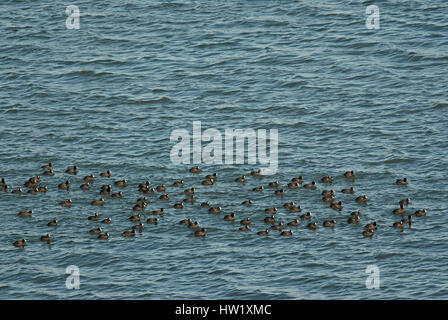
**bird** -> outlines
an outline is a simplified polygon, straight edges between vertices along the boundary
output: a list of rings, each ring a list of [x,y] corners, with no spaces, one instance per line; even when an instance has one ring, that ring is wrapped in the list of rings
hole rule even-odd
[[[99,175],[102,177],[110,178],[111,176],[111,171],[109,170],[105,171],[107,172],[103,172]]]
[[[334,227],[336,223],[336,221],[334,220],[327,220],[323,222],[323,226],[326,227]]]
[[[205,228],[201,228],[201,229],[194,232],[194,236],[199,237],[205,237],[206,235],[206,230]]]
[[[189,172],[194,173],[200,173],[201,171],[199,167],[197,166],[191,168],[190,167]]]
[[[269,233],[269,231],[267,228],[266,230],[257,232],[257,235],[261,236],[266,235],[270,234]]]
[[[368,201],[367,200],[367,196],[365,195],[361,196],[360,196],[355,199],[357,201],[355,202],[360,202],[360,203]]]
[[[408,184],[408,180],[406,177],[402,179],[397,179],[395,183],[395,184],[400,185],[406,185]]]

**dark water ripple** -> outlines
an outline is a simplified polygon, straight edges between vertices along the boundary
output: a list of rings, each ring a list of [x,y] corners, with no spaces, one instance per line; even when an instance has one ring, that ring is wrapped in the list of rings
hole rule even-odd
[[[51,192],[38,195],[14,195],[0,192],[0,298],[13,299],[373,299],[447,299],[447,193],[447,85],[448,45],[445,1],[398,1],[392,6],[381,5],[381,30],[375,31],[365,29],[365,4],[351,1],[216,2],[117,0],[105,2],[76,1],[81,11],[81,30],[65,29],[65,7],[48,0],[31,4],[27,1],[3,1],[0,5],[0,143],[0,173],[14,189],[40,170],[41,165],[53,160],[57,177],[41,177]],[[174,128],[192,129],[192,122],[200,120],[205,128],[279,128],[279,171],[276,177],[251,178],[244,187],[232,183],[234,178],[254,168],[250,165],[202,166],[207,173],[219,172],[219,181],[212,187],[197,186],[198,178],[170,162],[170,134]],[[171,183],[181,177],[198,191],[196,205],[189,204],[180,212],[171,208],[158,226],[149,226],[133,239],[120,238],[120,233],[133,225],[127,219],[139,194],[135,192],[137,184],[149,179],[154,185]],[[309,231],[301,224],[292,237],[257,237],[252,233],[237,233],[238,223],[223,223],[222,216],[207,215],[197,204],[207,200],[242,218],[251,216],[254,230],[265,229],[263,208],[279,206],[278,218],[285,222],[297,217],[281,207],[284,202],[295,201],[313,213],[319,225],[326,219],[337,219],[336,229]],[[285,182],[300,174],[309,182],[329,174],[337,177],[331,188],[338,190],[353,185],[359,194],[368,194],[370,201],[361,207],[348,195],[337,195],[345,203],[342,213],[335,213],[320,202],[319,191],[289,190],[281,197],[273,197],[270,190],[254,195],[251,188],[275,179]],[[112,217],[113,223],[103,228],[112,234],[108,242],[97,241],[86,232],[98,224],[85,220],[97,210],[87,204],[98,197],[97,188],[107,181],[99,177],[90,193],[77,188],[85,174],[97,174],[111,168],[115,179],[128,178],[131,185],[123,190],[124,199],[107,199],[99,214]],[[391,214],[398,200],[409,196],[412,200],[409,211],[427,207],[429,216],[416,219],[412,228],[399,233],[390,226],[399,219]],[[372,239],[361,238],[362,226],[347,225],[348,213],[361,208],[363,222],[377,221],[380,227]],[[208,238],[198,239],[176,223],[189,216],[208,228]],[[67,290],[65,268],[71,264],[81,267],[81,290]],[[367,290],[365,268],[372,263],[380,268],[381,290]],[[73,163],[80,167],[80,175],[68,177],[62,170]],[[169,187],[170,205],[185,198],[179,191]],[[24,237],[30,242],[24,250],[13,248],[12,241]],[[68,191],[57,190],[57,184],[69,178],[75,187]],[[347,181],[339,175],[348,169],[356,170],[357,180]],[[412,183],[404,188],[393,185],[393,181],[406,175]],[[150,210],[167,205],[154,196],[150,196]],[[41,243],[38,238],[49,231],[54,239],[51,245]],[[60,208],[58,201],[73,198],[73,209]],[[16,212],[32,208],[34,217],[18,218]],[[45,224],[56,217],[60,225],[51,231]],[[255,203],[251,209],[241,206],[241,200],[251,198]],[[320,191],[331,186],[319,184]]]

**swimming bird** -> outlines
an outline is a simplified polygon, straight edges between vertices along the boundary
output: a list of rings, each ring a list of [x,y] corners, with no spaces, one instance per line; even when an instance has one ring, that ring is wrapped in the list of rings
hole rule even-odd
[[[102,232],[102,228],[100,227],[92,229],[88,232],[91,234],[98,234]]]
[[[109,233],[107,232],[103,234],[100,234],[98,237],[98,239],[105,239],[105,240],[109,239]]]
[[[261,169],[260,169],[256,171],[253,171],[249,174],[253,176],[257,176],[261,175]]]
[[[306,214],[302,214],[300,217],[300,219],[310,219],[312,215],[311,216],[311,212],[307,212]]]
[[[93,216],[89,216],[88,219],[88,220],[93,221],[98,221],[99,217],[99,214],[96,212]]]
[[[144,228],[144,226],[142,222],[140,221],[141,222],[137,225],[132,226],[132,230],[137,230],[142,231]]]
[[[188,224],[192,223],[192,220],[190,219],[186,219],[182,220],[178,223],[181,224]]]
[[[277,181],[274,181],[270,182],[268,186],[271,187],[278,187],[279,186],[279,182]]]
[[[94,179],[95,177],[92,173],[91,175],[86,176],[82,179],[86,182],[94,182]]]
[[[158,198],[161,200],[169,200],[169,195],[167,194],[163,194]]]
[[[345,188],[341,190],[342,193],[349,194],[353,194],[355,192],[355,188],[353,187],[349,187],[351,188]]]
[[[404,206],[403,204],[400,204],[400,208],[395,209],[391,212],[394,214],[404,214],[405,211]]]
[[[184,192],[182,193],[187,194],[193,194],[195,193],[195,189],[193,186],[192,188],[184,190]]]
[[[131,237],[135,236],[135,230],[133,229],[130,231],[124,231],[122,234],[123,237]]]
[[[299,224],[299,223],[298,219],[295,219],[287,223],[287,226],[298,226]]]
[[[24,186],[28,188],[35,188],[37,186],[37,182],[28,181],[24,183]],[[7,187],[7,185],[2,186],[4,187],[5,190]]]
[[[253,204],[252,200],[245,200],[247,201],[243,201],[242,204],[245,205],[252,205]]]
[[[191,195],[191,196],[184,199],[183,198],[183,202],[189,202],[191,203],[195,201],[195,195]]]
[[[70,183],[68,180],[64,183],[62,183],[58,185],[58,188],[64,190],[69,190],[70,184]]]
[[[317,229],[317,223],[315,222],[311,222],[313,223],[309,223],[307,226],[308,229],[315,230]]]
[[[188,224],[188,228],[193,229],[199,228],[199,225],[197,221],[193,222],[195,223],[190,223]]]
[[[334,197],[333,195],[327,195],[329,196],[324,196],[322,199],[323,202],[328,202],[326,203],[333,202],[335,198]]]
[[[283,195],[284,194],[284,190],[282,189],[278,189],[280,190],[275,190],[274,193],[276,195]]]
[[[101,223],[108,224],[110,224],[112,221],[110,217],[107,218],[102,220]]]
[[[333,210],[338,210],[338,211],[342,210],[343,206],[342,208],[342,202],[340,201],[337,203],[331,203],[330,208],[335,209]]]
[[[240,231],[250,231],[249,225],[245,225],[241,227],[237,230]]]
[[[28,210],[30,211],[22,211],[17,214],[17,216],[31,216],[33,214],[33,210]]]
[[[138,215],[134,215],[128,218],[129,221],[134,221],[132,222],[140,221],[141,219],[141,217],[139,213]]]
[[[330,176],[326,176],[322,178],[321,177],[320,181],[326,183],[332,183],[333,181],[332,177]]]
[[[166,187],[163,183],[163,185],[160,185],[156,187],[156,191],[160,192],[164,192],[166,191]]]
[[[182,209],[184,206],[183,202],[179,202],[181,203],[176,203],[173,207],[176,209]]]
[[[402,219],[403,223],[407,223],[410,227],[412,223],[412,216],[410,215],[408,215],[408,217],[403,219],[403,221]]]
[[[235,215],[236,214],[232,213],[229,215],[224,216],[224,220],[227,221],[234,221],[235,219]]]
[[[112,171],[108,170],[107,171],[100,174],[101,178],[102,177],[110,178],[111,176],[111,172]]]
[[[155,189],[153,188],[149,188],[145,189],[142,189],[141,192],[145,194],[153,194],[155,193]]]
[[[291,182],[301,184],[303,183],[303,177],[301,176],[297,177],[293,178],[292,177]]]
[[[402,179],[397,179],[395,183],[395,184],[400,185],[407,185],[408,183],[408,181],[406,177]]]
[[[82,184],[80,187],[80,189],[85,190],[90,190],[90,183],[84,183],[86,184]]]
[[[148,181],[144,182],[146,183],[142,183],[138,185],[139,192],[140,191],[144,189],[148,189],[150,185],[150,182]]]
[[[306,184],[302,187],[309,189],[315,189],[316,187],[316,185],[315,181],[312,181],[312,183]]]
[[[26,240],[24,239],[20,239],[22,240],[18,240],[13,243],[14,246],[17,247],[24,247],[26,244]]]
[[[46,234],[46,235],[40,237],[40,241],[45,242],[49,242],[50,240],[50,234]]]
[[[39,193],[46,193],[48,190],[47,186],[41,186],[43,187],[38,187],[37,190]]]
[[[22,194],[23,192],[21,188],[19,188],[10,192],[13,194]]]
[[[139,203],[133,206],[133,211],[143,211],[145,208],[146,207],[146,203]]]
[[[174,182],[172,186],[175,187],[182,187],[184,186],[184,182],[185,181],[182,180]]]
[[[200,230],[195,231],[194,236],[199,237],[205,237],[206,235],[206,230],[207,229],[203,228]]]
[[[78,167],[76,166],[71,167],[67,168],[67,170],[65,172],[67,173],[76,175],[78,172]]]
[[[206,175],[205,179],[209,179],[210,181],[210,179],[215,180],[217,179],[217,173],[213,173],[213,174]]]
[[[326,227],[334,227],[336,223],[336,221],[334,220],[327,220],[323,222],[323,226]]]
[[[366,195],[363,195],[358,197],[354,200],[357,202],[363,203],[361,202],[367,202],[367,198],[368,199]]]
[[[54,219],[48,223],[47,222],[47,226],[57,226],[58,225],[58,221],[55,219]]]
[[[273,215],[270,217],[268,217],[264,218],[264,222],[267,223],[271,223],[275,222],[275,216]]]
[[[222,211],[221,207],[213,207],[209,209],[208,212],[211,213],[217,214],[221,213],[221,209]]]
[[[291,236],[293,234],[292,230],[288,230],[290,231],[282,231],[280,235],[283,236]]]
[[[251,223],[251,219],[249,218],[247,218],[242,220],[241,219],[240,224],[245,225],[249,225]]]
[[[235,179],[235,180],[233,181],[238,182],[244,183],[246,181],[246,177],[244,175],[240,177]]]
[[[344,177],[348,178],[350,177],[354,177],[354,173],[355,175],[354,171],[347,171],[344,173]]]
[[[128,183],[127,179],[123,179],[125,180],[122,180],[114,182],[114,185],[118,187],[125,187],[129,184]]]
[[[351,215],[354,216],[360,216],[361,215],[361,211],[357,210],[359,211],[355,211],[351,212]]]
[[[289,210],[291,212],[301,212],[302,210],[302,209],[301,205],[299,205],[295,207],[294,206],[290,207]]]
[[[253,191],[263,191],[264,187],[262,186],[258,186],[260,187],[256,187],[251,190]]]
[[[393,225],[394,228],[402,228],[404,227],[403,220],[398,221],[400,222],[395,222]]]
[[[292,189],[299,188],[299,184],[296,182],[292,182],[288,183],[287,187],[290,189]]]
[[[51,168],[50,170],[46,171],[45,171],[41,174],[44,176],[54,176],[54,172]]]
[[[39,192],[37,188],[33,188],[35,189],[28,190],[27,193],[30,194],[38,194]],[[6,191],[5,189],[4,191]]]
[[[325,190],[320,194],[325,197],[329,196],[333,196],[335,195],[335,191],[333,189],[331,190]]]
[[[208,201],[206,202],[201,203],[201,207],[209,207],[210,205],[210,204]]]
[[[272,225],[271,228],[271,229],[276,230],[281,230],[283,226],[283,224],[284,223],[280,222],[276,225]]]
[[[197,166],[191,168],[190,167],[189,172],[194,173],[200,173],[201,171],[199,167]]]
[[[208,179],[203,181],[200,183],[203,185],[213,185],[214,183],[214,179]]]
[[[164,208],[160,208],[159,210],[155,210],[148,213],[151,215],[163,215],[164,213]]]
[[[91,202],[91,205],[96,205],[103,206],[105,201],[104,198],[100,198],[99,200],[95,200]]]
[[[53,164],[54,163],[50,162],[46,165],[41,166],[42,169],[53,169]]]
[[[146,221],[147,224],[153,224],[157,225],[158,223],[158,218],[148,218]]]
[[[69,209],[72,205],[72,200],[70,199],[67,200],[59,203],[62,207],[69,207]]]
[[[121,198],[123,197],[123,193],[120,191],[121,192],[111,194],[111,198]]]
[[[362,233],[364,237],[372,237],[374,233],[373,230],[364,230],[366,231],[362,231],[364,232]]]
[[[273,214],[277,213],[277,208],[273,207],[275,208],[268,208],[263,211],[267,214],[270,214],[275,213]]]
[[[424,210],[419,210],[415,211],[414,215],[418,217],[421,217],[426,215],[427,213],[426,209],[422,209]]]
[[[377,229],[377,223],[375,222],[371,223],[370,223],[364,226],[365,229],[369,230],[373,230]]]
[[[112,192],[112,188],[111,185],[105,185],[103,186],[102,187],[100,193],[100,195],[106,195],[111,193]]]
[[[359,223],[360,221],[360,220],[359,216],[353,216],[349,218],[348,219],[348,223],[350,224]]]
[[[285,208],[289,208],[294,206],[296,204],[293,202],[288,202],[284,204],[283,207]]]
[[[400,205],[409,205],[409,204],[411,200],[410,198],[405,198],[407,199],[404,199],[400,201],[399,202]]]
[[[269,234],[269,230],[267,228],[266,230],[257,232],[257,235],[261,236],[268,235]]]

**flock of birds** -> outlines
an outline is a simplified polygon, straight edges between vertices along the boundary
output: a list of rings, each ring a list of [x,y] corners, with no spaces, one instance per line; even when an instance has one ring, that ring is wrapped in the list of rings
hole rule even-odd
[[[145,195],[154,195],[160,192],[159,200],[170,200],[169,195],[165,193],[167,189],[166,185],[160,185],[154,188],[150,187],[151,183],[147,181],[138,185],[138,190],[143,196],[138,199],[131,210],[144,213],[153,217],[147,217],[146,224],[158,224],[159,220],[165,213],[164,208],[151,211],[145,211],[148,204],[148,200]],[[289,236],[293,234],[292,228],[285,231],[283,223],[276,220],[277,208],[273,207],[264,209],[265,214],[269,214],[262,220],[271,227],[256,233],[260,236],[266,236],[270,234],[270,230],[278,230],[281,236]],[[401,216],[401,220],[393,224],[394,228],[403,229],[406,225],[411,226],[413,216],[417,217],[426,216],[426,209],[418,210],[412,215],[405,217],[405,206],[409,205],[410,197],[398,201],[399,208],[394,209],[391,213]],[[47,186],[39,186],[41,179],[39,175],[30,178],[24,183],[24,187],[29,189],[25,192],[20,188],[10,191],[13,195],[25,193],[32,194],[44,193],[48,191]],[[112,184],[105,184],[99,189],[101,198],[91,202],[91,206],[102,206],[105,202],[104,197],[120,198],[124,197],[122,191],[112,193]],[[130,230],[126,230],[120,234],[124,237],[134,237],[137,231],[142,231],[144,227],[142,213],[131,215],[128,220],[135,223]],[[322,190],[322,201],[329,204],[330,208],[341,212],[343,206],[341,201],[335,202],[336,190]],[[191,219],[184,219],[178,223],[184,225],[193,231],[194,236],[204,237],[208,234],[206,228],[200,226],[198,222]],[[301,188],[316,189],[316,181],[304,184],[303,177],[299,176],[290,180],[285,187],[291,189]],[[183,201],[174,204],[173,208],[182,209],[185,203],[191,203],[195,201],[195,188],[191,187],[182,191],[186,197]],[[365,225],[362,233],[364,237],[373,237],[378,224],[374,221]],[[310,211],[285,224],[289,227],[299,227],[299,219],[311,221],[312,215]],[[83,190],[90,190],[95,179],[94,174],[83,177],[84,183],[79,187]],[[207,213],[220,215],[222,208],[218,206],[214,207],[208,202],[202,202],[201,207],[207,208]],[[89,234],[97,234],[98,239],[109,239],[109,232],[103,232],[102,226],[89,230]],[[294,214],[302,211],[302,207],[292,202],[287,202],[282,206]],[[274,195],[281,195],[285,192],[278,181],[272,181],[267,186],[274,189]],[[351,214],[347,221],[350,224],[360,224],[361,211],[350,212]],[[218,178],[218,174],[205,175],[205,179],[201,181],[201,185],[213,185]],[[109,224],[113,221],[110,217],[101,220],[97,212],[93,215],[85,218],[91,221],[99,221],[104,224]],[[240,221],[241,226],[238,231],[250,231],[251,218],[248,217]],[[51,162],[41,167],[46,170],[41,175],[48,176],[54,176],[53,165]],[[123,188],[128,187],[128,181],[125,179],[113,182],[114,187]],[[8,192],[10,188],[3,177],[0,182],[0,192]],[[68,180],[59,184],[58,188],[62,190],[69,190],[72,186]],[[336,220],[324,220],[323,227],[335,228]],[[78,166],[66,168],[66,173],[72,175],[78,175]],[[365,203],[369,200],[365,194],[354,198],[357,203]],[[27,239],[19,239],[12,244],[17,247],[25,247]],[[334,178],[330,176],[325,176],[319,180],[324,184],[331,184]],[[17,215],[21,217],[32,216],[33,210],[20,211]],[[353,180],[355,176],[354,171],[348,171],[343,174],[344,178]],[[236,217],[234,213],[223,216],[224,221],[235,221]],[[173,182],[172,187],[181,188],[185,187],[184,180]],[[408,178],[395,180],[395,185],[408,185]],[[72,207],[72,200],[68,199],[58,204],[63,207]],[[354,194],[356,189],[352,187],[340,190],[341,193]],[[40,241],[50,242],[52,237],[49,233],[40,237]],[[244,175],[235,179],[235,183],[245,183],[248,178]],[[308,222],[306,228],[316,230],[318,226],[316,222]],[[200,174],[202,170],[197,166],[188,169],[191,173]],[[101,177],[109,179],[113,174],[108,170],[100,174]],[[54,219],[48,222],[47,227],[54,227],[58,225],[58,221]],[[249,172],[251,176],[261,176],[261,170]],[[260,186],[252,189],[253,192],[263,191],[266,187]],[[254,202],[250,199],[242,202],[243,205],[251,206]]]

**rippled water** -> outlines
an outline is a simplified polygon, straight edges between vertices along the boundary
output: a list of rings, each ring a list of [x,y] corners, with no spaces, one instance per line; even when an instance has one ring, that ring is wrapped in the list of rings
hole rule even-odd
[[[55,164],[56,177],[41,177],[50,190],[47,194],[21,195],[0,192],[0,298],[55,299],[79,298],[148,299],[341,299],[448,298],[447,211],[447,124],[448,4],[444,1],[379,1],[381,30],[368,30],[365,26],[365,8],[371,1],[150,1],[136,0],[99,2],[76,0],[81,12],[80,30],[67,30],[65,4],[43,1],[2,1],[0,5],[0,174],[13,189],[22,185],[28,178],[43,171],[40,166],[51,161]],[[250,177],[244,186],[232,181],[258,167],[253,165],[203,165],[200,177],[187,171],[190,165],[174,165],[170,160],[170,133],[176,128],[192,129],[192,122],[201,120],[203,128],[258,128],[279,129],[279,171],[274,177]],[[149,211],[164,206],[168,209],[158,226],[149,226],[134,238],[124,238],[119,234],[134,225],[127,220],[139,195],[137,185],[149,179],[153,185],[170,184],[183,177],[187,187],[195,186],[197,202],[177,211],[171,206],[185,197],[179,188],[167,188],[171,199],[167,204],[150,195]],[[86,232],[100,224],[85,219],[97,210],[88,203],[99,198],[98,188],[110,180],[97,177],[91,192],[78,189],[85,175],[109,169],[113,172],[112,182],[126,177],[131,185],[123,189],[124,199],[107,199],[99,215],[112,217],[112,225],[102,227],[112,235],[108,241],[100,241]],[[265,207],[279,207],[278,219],[286,222],[298,216],[281,207],[286,201],[294,201],[313,214],[320,227],[314,232],[305,228],[303,221],[291,237],[280,237],[274,230],[269,237],[259,237],[254,232],[264,229]],[[309,182],[330,174],[336,177],[333,186],[318,183],[318,190],[291,189],[279,198],[268,188],[257,194],[251,188],[278,179],[283,185],[300,174]],[[407,211],[426,208],[429,213],[401,232],[390,226],[399,219],[390,212],[406,196],[413,200]],[[337,194],[345,207],[339,214],[320,201],[320,191],[355,186],[356,195]],[[187,217],[198,220],[208,231],[207,238],[198,238],[176,222]],[[65,268],[71,264],[80,267],[81,290],[67,290]],[[240,223],[223,222],[223,215],[233,212],[240,218],[252,217],[251,233],[236,232]],[[366,290],[367,265],[379,266],[381,289]],[[199,204],[207,200],[224,208],[220,216],[206,214]],[[362,238],[363,225],[376,220],[380,226],[372,239]],[[205,174],[218,172],[220,178],[212,188],[198,184]],[[357,208],[363,212],[360,226],[346,224],[348,215]],[[24,237],[29,241],[25,249],[14,248],[11,242]],[[63,172],[70,165],[78,165],[81,173],[71,177]],[[70,191],[57,190],[57,185],[68,179],[73,183]],[[368,205],[359,205],[353,198],[364,193],[369,197]],[[37,240],[49,231],[54,238],[50,246]],[[320,226],[325,219],[336,219],[334,231]],[[32,218],[16,217],[17,211],[34,209]],[[347,170],[356,170],[354,182],[340,177]],[[394,180],[407,176],[411,184],[396,187]],[[61,208],[58,203],[71,197],[73,208]],[[251,208],[239,204],[249,197],[255,202]],[[60,225],[52,229],[45,225],[55,217]]]

